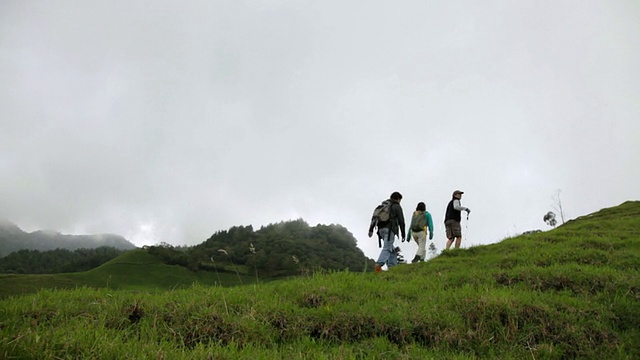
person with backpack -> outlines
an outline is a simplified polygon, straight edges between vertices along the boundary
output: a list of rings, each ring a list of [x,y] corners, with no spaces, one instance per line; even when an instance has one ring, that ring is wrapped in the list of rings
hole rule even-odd
[[[426,210],[426,206],[424,202],[419,202],[414,213],[413,213],[409,231],[405,241],[410,242],[412,237],[417,242],[418,248],[412,263],[414,263],[425,260],[426,254],[426,247],[427,229],[429,236],[429,240],[433,240],[433,223],[431,214]]]
[[[377,227],[377,234],[379,238],[379,245],[382,249],[376,263],[374,272],[382,272],[382,266],[386,264],[389,268],[398,264],[398,250],[394,245],[395,238],[400,232],[403,240],[405,237],[405,222],[402,208],[400,204],[402,196],[398,191],[391,193],[390,199],[386,200],[374,210],[369,229],[368,236],[372,237],[374,229]]]
[[[461,221],[461,211],[466,211],[468,216],[470,213],[470,209],[461,205],[460,201],[463,193],[465,192],[457,190],[452,193],[452,198],[447,207],[445,215],[445,220],[446,236],[448,240],[446,244],[446,248],[448,251],[455,239],[455,249],[459,248],[462,240],[462,232],[460,223]]]

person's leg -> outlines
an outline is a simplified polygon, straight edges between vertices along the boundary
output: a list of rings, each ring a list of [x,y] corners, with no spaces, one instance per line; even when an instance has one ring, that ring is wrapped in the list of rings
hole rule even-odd
[[[388,269],[389,268],[396,266],[398,263],[398,254],[395,250],[393,251],[392,251],[387,262]]]
[[[453,234],[455,238],[455,247],[456,249],[460,248],[462,237],[461,229],[461,225],[459,222],[455,221],[452,227],[453,229]]]
[[[412,233],[412,237],[415,242],[419,244],[419,240],[418,242],[419,236],[417,233],[413,232]],[[419,248],[411,262],[414,263],[418,261],[419,260],[419,256],[418,254]]]
[[[380,237],[383,243],[383,247],[381,251],[377,261],[376,260],[375,272],[379,272],[382,271],[382,266],[388,262],[391,255],[393,251],[393,241],[389,242],[390,236],[390,229],[386,228],[382,228],[378,230],[378,232]]]
[[[422,232],[418,232],[418,240],[417,238],[418,245],[417,256],[421,259],[419,260],[424,260],[426,255],[426,232],[424,231],[420,231]]]
[[[446,245],[446,249],[449,250],[454,240],[453,227],[453,220],[448,220],[445,222],[446,238],[448,239]]]
[[[384,245],[388,245],[391,249],[388,260],[387,261],[387,266],[390,268],[397,265],[398,263],[398,253],[394,244],[395,240],[395,235],[391,230],[389,233],[388,244]]]

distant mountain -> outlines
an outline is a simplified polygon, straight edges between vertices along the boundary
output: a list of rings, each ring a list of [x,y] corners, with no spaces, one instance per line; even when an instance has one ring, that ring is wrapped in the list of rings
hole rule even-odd
[[[35,231],[30,233],[25,232],[15,224],[5,219],[0,219],[0,258],[11,253],[22,249],[37,250],[42,251],[53,250],[57,248],[72,250],[83,248],[95,248],[103,246],[113,247],[117,249],[126,250],[137,248],[136,246],[120,235],[112,234],[76,235],[72,235],[62,234],[56,231],[44,230]]]

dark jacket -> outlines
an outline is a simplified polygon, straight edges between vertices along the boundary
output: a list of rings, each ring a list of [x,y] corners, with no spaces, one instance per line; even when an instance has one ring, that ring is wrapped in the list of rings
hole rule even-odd
[[[454,220],[458,222],[462,221],[461,220],[461,211],[455,209],[454,206],[454,200],[456,200],[457,199],[452,199],[449,203],[446,210],[445,218],[445,222],[448,220]]]
[[[390,208],[390,219],[385,222],[380,221],[371,223],[369,231],[372,232],[374,227],[377,225],[378,229],[383,228],[390,228],[393,233],[397,235],[401,234],[403,240],[406,234],[405,232],[406,228],[405,221],[402,208],[400,204],[396,201],[392,199],[392,204]]]

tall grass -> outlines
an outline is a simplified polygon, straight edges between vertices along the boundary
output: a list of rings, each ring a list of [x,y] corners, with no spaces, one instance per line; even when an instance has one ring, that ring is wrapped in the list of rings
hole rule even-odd
[[[317,273],[294,279],[232,287],[198,284],[166,291],[130,291],[86,287],[69,290],[44,289],[38,293],[11,297],[0,301],[0,358],[41,359],[75,358],[96,359],[473,359],[481,358],[518,359],[640,359],[640,216],[640,202],[629,202],[568,223],[552,231],[511,238],[497,244],[447,251],[429,262],[398,266],[382,274],[341,272]]]

